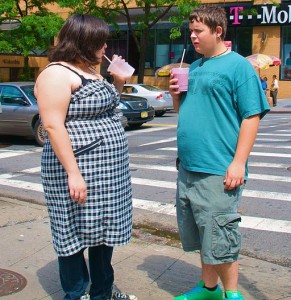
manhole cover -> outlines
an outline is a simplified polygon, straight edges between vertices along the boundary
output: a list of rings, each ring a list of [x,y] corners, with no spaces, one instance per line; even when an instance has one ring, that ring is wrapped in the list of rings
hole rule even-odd
[[[15,272],[9,270],[1,269],[0,270],[0,297],[11,294],[16,293],[20,291],[26,286],[27,282],[27,280],[21,275]]]

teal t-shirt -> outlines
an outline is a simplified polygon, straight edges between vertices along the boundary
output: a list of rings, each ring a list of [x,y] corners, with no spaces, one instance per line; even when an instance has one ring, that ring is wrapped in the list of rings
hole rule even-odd
[[[260,114],[261,118],[270,110],[266,97],[262,89],[260,80],[256,72],[253,67],[245,58],[234,52],[231,52],[225,55],[213,58],[206,59],[203,64],[199,66],[201,59],[194,62],[190,65],[188,93],[183,94],[179,111],[179,117],[177,133],[178,155],[181,164],[184,169],[191,171],[207,173],[219,175],[225,175],[227,169],[233,159],[235,153],[240,127],[242,120],[256,114]],[[246,178],[248,172],[246,167]]]

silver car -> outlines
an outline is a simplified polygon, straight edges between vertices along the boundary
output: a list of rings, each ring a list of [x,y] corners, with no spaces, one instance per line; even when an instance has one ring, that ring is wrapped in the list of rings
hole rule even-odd
[[[127,95],[134,95],[146,98],[148,101],[149,105],[153,107],[155,111],[155,116],[159,116],[158,117],[163,115],[168,111],[173,109],[173,101],[172,96],[171,96],[169,91],[165,91],[157,87],[151,85],[143,84],[125,84],[123,88],[122,94]]]
[[[7,82],[3,83],[0,83],[0,99],[2,112],[0,112],[0,135],[5,135],[31,137],[35,139],[38,144],[42,146],[45,140],[45,132],[39,116],[36,99],[33,92],[34,86],[34,82]]]
[[[45,140],[45,131],[40,119],[37,105],[37,101],[34,95],[34,82],[7,82],[5,83],[0,83],[0,135],[22,136],[31,138],[34,138],[39,145],[43,147]],[[127,127],[127,118],[125,117],[120,109],[116,108],[116,112],[120,118],[123,127]]]

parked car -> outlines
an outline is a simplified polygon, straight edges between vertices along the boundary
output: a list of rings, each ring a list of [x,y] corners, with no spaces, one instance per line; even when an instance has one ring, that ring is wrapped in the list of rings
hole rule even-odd
[[[166,112],[166,111],[174,109],[173,108],[173,101],[172,96],[171,96],[169,91],[165,91],[157,87],[151,85],[143,84],[125,84],[122,93],[128,95],[135,95],[146,98],[151,106],[154,108],[155,112],[155,116],[163,116]]]
[[[118,115],[120,119],[121,123],[124,129],[125,128],[128,126],[128,121],[126,117],[123,113],[122,110],[117,107],[116,109],[115,107],[115,111]]]
[[[0,99],[2,110],[0,114],[0,135],[9,135],[18,136],[33,137],[39,145],[43,146],[45,133],[43,126],[40,120],[36,99],[34,95],[34,82],[6,82],[4,83],[0,83]]]
[[[34,138],[39,145],[43,147],[45,140],[45,131],[42,123],[40,119],[37,105],[37,101],[34,95],[34,82],[8,82],[4,83],[0,83],[0,135],[24,136],[25,137]],[[120,109],[116,108],[116,112],[118,113],[123,127],[127,127],[127,118],[125,117]]]
[[[154,119],[155,112],[154,108],[150,106],[146,98],[140,97],[138,96],[121,94],[120,102],[118,108],[121,109],[124,115],[127,119],[128,126],[132,128],[137,128],[141,126],[141,125]]]

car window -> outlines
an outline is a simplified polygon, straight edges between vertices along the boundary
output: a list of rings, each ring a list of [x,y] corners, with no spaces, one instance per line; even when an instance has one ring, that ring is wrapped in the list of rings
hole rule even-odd
[[[4,105],[16,105],[23,106],[25,105],[23,101],[25,101],[25,98],[21,91],[16,88],[17,87],[9,86],[4,86],[2,87],[1,98],[1,104]]]
[[[121,92],[125,93],[129,93],[127,94],[133,93],[133,87],[129,86],[125,86],[124,88],[123,86],[123,91]]]
[[[149,85],[143,85],[143,89],[144,88],[150,91],[161,91],[161,89],[157,87]]]
[[[31,101],[31,102],[35,103],[37,102],[36,98],[34,94],[34,85],[29,85],[27,86],[22,86],[21,88],[27,96]]]

